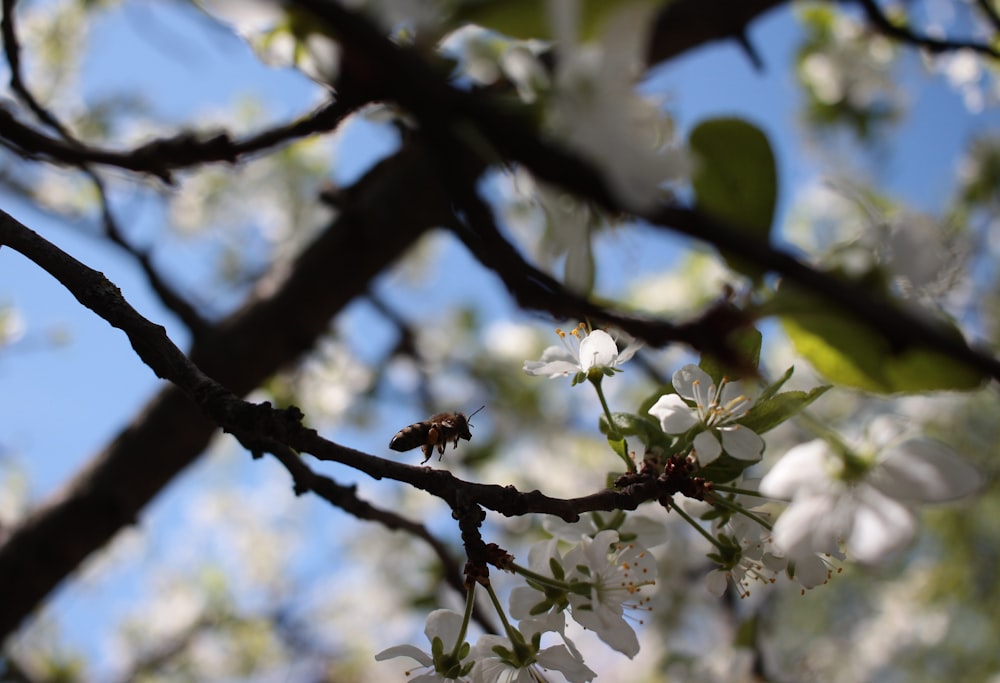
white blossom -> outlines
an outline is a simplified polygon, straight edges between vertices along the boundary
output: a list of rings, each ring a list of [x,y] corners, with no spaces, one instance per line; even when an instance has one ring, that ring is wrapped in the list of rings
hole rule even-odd
[[[739,597],[744,598],[750,594],[749,585],[753,581],[765,584],[775,583],[777,573],[786,567],[787,562],[773,546],[773,541],[770,531],[754,519],[736,513],[723,525],[718,529],[719,536],[727,545],[727,553],[717,552],[713,558],[719,563],[719,567],[707,575],[706,582],[708,590],[716,596],[722,596],[730,582],[737,588]],[[765,514],[756,510],[755,514],[759,516]]]
[[[602,169],[613,193],[628,208],[639,211],[648,208],[662,197],[661,183],[679,178],[687,169],[686,157],[675,148],[668,148],[663,143],[668,125],[655,104],[637,94],[634,86],[649,38],[655,4],[642,2],[625,3],[608,18],[598,44],[579,44],[579,0],[549,0],[548,7],[558,57],[549,122],[556,134],[572,148]]]
[[[793,560],[816,554],[835,554],[843,542],[849,555],[864,563],[873,563],[888,557],[908,544],[917,532],[916,508],[926,504],[953,500],[972,494],[981,484],[981,475],[944,445],[927,439],[915,438],[885,448],[868,457],[837,453],[826,441],[816,440],[791,448],[762,480],[760,490],[765,495],[792,501],[774,525],[775,543]]]
[[[513,644],[509,638],[495,635],[483,635],[473,647],[471,656],[476,662],[471,674],[473,683],[536,683],[540,679],[537,669],[558,671],[571,683],[585,683],[594,679],[596,674],[585,665],[579,652],[568,642],[541,648],[540,643],[541,634],[552,629],[552,621],[545,619],[523,619],[518,623],[524,642]]]
[[[612,372],[629,360],[642,345],[640,342],[633,342],[620,352],[614,339],[604,330],[594,330],[588,334],[582,332],[580,328],[575,328],[568,335],[560,330],[556,330],[563,342],[562,346],[551,346],[545,349],[540,361],[525,361],[524,370],[527,374],[536,376],[561,377],[570,375],[587,376],[592,370],[600,372]],[[573,349],[566,336],[570,336],[579,341],[578,348]]]
[[[552,613],[557,615],[562,620],[562,624],[554,623],[554,629],[563,634],[564,617],[563,610],[566,606],[564,595],[549,597],[541,592],[533,586],[517,586],[511,592],[509,602],[511,616],[517,619],[525,619],[531,617],[534,610],[550,599],[555,603],[548,609],[557,608]],[[528,560],[528,567],[532,572],[546,576],[551,575],[553,562],[562,568],[565,564],[563,558],[558,549],[558,539],[554,538],[533,545],[529,551]]]
[[[462,674],[467,672],[468,664],[460,657],[456,659],[450,655],[461,633],[464,619],[463,615],[443,608],[429,613],[425,627],[425,634],[432,645],[431,652],[426,652],[413,645],[407,644],[391,647],[376,654],[374,659],[381,661],[398,657],[407,657],[416,661],[424,672],[413,678],[408,679],[409,683],[434,683],[448,681],[465,681],[469,679]],[[409,670],[408,676],[413,672]]]
[[[617,531],[606,530],[600,532],[592,539],[584,538],[581,543],[566,554],[567,580],[590,586],[589,594],[583,595],[577,591],[571,591],[568,596],[571,607],[571,616],[577,623],[595,632],[606,644],[631,658],[639,652],[639,644],[635,632],[624,617],[625,609],[648,610],[649,597],[640,595],[641,588],[655,584],[656,560],[649,551],[634,543],[620,544]]]
[[[672,382],[677,393],[664,395],[649,409],[649,413],[660,420],[663,431],[673,435],[681,435],[697,429],[692,445],[702,466],[714,460],[724,451],[732,457],[744,460],[758,460],[765,444],[759,435],[738,423],[752,406],[755,400],[746,395],[741,382],[729,382],[724,379],[717,386],[708,374],[695,365],[687,365],[674,373]]]

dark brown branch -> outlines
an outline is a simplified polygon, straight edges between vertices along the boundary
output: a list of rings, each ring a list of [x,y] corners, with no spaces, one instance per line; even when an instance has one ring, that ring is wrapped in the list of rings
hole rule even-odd
[[[196,365],[235,394],[244,395],[305,352],[327,331],[331,317],[367,288],[370,280],[409,247],[425,230],[448,219],[448,203],[425,172],[428,150],[411,144],[370,170],[359,182],[344,191],[345,205],[339,216],[266,291],[254,294],[245,305],[195,341],[189,356]],[[0,640],[10,633],[35,607],[91,553],[102,546],[123,527],[135,523],[140,511],[156,494],[203,451],[217,427],[179,388],[166,387],[141,410],[135,419],[63,489],[0,540],[0,586],[18,586],[16,593],[5,593],[0,618]],[[152,336],[161,334],[153,325]]]
[[[990,23],[994,31],[1000,32],[1000,16],[991,1],[992,0],[976,0],[976,3],[982,13]]]
[[[148,254],[140,253],[128,243],[117,226],[103,180],[88,164],[82,164],[81,168],[95,185],[100,200],[102,219],[106,234],[112,242],[121,247],[136,259],[150,284],[164,305],[178,316],[193,333],[197,334],[205,328],[206,323],[197,310],[168,284],[153,266]],[[0,22],[5,52],[11,72],[11,88],[23,103],[44,123],[57,132],[67,145],[78,148],[82,146],[48,109],[41,105],[24,82],[20,66],[20,49],[15,22],[15,10],[16,0],[3,0],[3,16]]]
[[[486,95],[456,90],[425,65],[420,56],[387,40],[368,21],[338,5],[315,0],[297,0],[297,4],[312,12],[340,36],[348,56],[344,65],[344,79],[354,87],[369,88],[373,98],[389,97],[413,112],[430,135],[450,139],[449,129],[460,130],[472,123],[502,159],[522,164],[541,179],[560,186],[616,215],[627,213],[594,166],[540,137],[528,120],[499,106]],[[972,349],[965,341],[934,324],[910,314],[861,287],[813,269],[787,253],[740,230],[683,207],[666,207],[636,216],[659,227],[678,232],[749,259],[757,265],[811,291],[883,335],[893,349],[928,348],[950,356],[994,378],[1000,379],[1000,362],[989,353]],[[621,327],[656,346],[677,339],[678,331],[634,324]],[[542,289],[551,285],[541,280]]]
[[[48,161],[75,166],[91,164],[103,164],[152,175],[168,183],[172,183],[174,170],[216,162],[235,163],[241,159],[305,136],[332,131],[362,103],[339,99],[322,106],[296,121],[266,130],[236,141],[227,133],[206,133],[184,132],[172,137],[157,139],[131,150],[113,151],[52,138],[20,122],[10,111],[0,108],[0,141],[25,158]]]
[[[683,343],[697,350],[709,352],[735,368],[746,365],[738,350],[730,347],[727,341],[736,328],[751,323],[745,318],[731,317],[723,326],[715,308],[700,319],[683,324],[675,324],[665,320],[626,314],[605,305],[600,305],[568,289],[561,283],[529,263],[502,235],[495,223],[491,209],[478,194],[474,184],[477,178],[473,162],[460,156],[461,144],[456,140],[448,138],[446,131],[438,131],[444,138],[437,141],[435,147],[442,151],[436,158],[438,169],[456,204],[453,230],[480,262],[499,276],[520,307],[548,312],[557,319],[588,320],[598,324],[613,326],[660,347],[672,343]],[[748,367],[743,370],[748,374],[754,371]]]
[[[101,208],[101,216],[105,234],[111,242],[118,246],[131,256],[138,264],[152,289],[157,295],[161,303],[169,310],[174,313],[195,337],[205,332],[208,327],[208,322],[194,306],[168,283],[154,266],[150,254],[139,250],[127,240],[120,228],[112,210],[103,180],[95,171],[87,167],[83,170],[91,179],[97,189]]]
[[[902,42],[916,46],[935,54],[963,50],[969,50],[996,59],[1000,58],[1000,51],[988,44],[970,40],[965,40],[938,38],[919,33],[910,26],[893,23],[883,11],[875,0],[853,0],[861,6],[868,20],[876,30],[886,36]]]
[[[346,490],[312,474],[289,449],[346,465],[377,479],[386,478],[404,482],[438,497],[454,509],[465,509],[471,502],[509,516],[537,513],[554,514],[568,521],[575,521],[583,511],[633,509],[657,494],[651,487],[635,485],[619,491],[605,491],[581,498],[566,500],[551,498],[537,491],[523,493],[511,486],[486,485],[460,480],[447,471],[409,465],[378,457],[327,441],[301,423],[302,414],[296,409],[275,410],[268,404],[249,404],[207,376],[170,341],[163,328],[142,317],[125,300],[118,289],[100,273],[84,265],[4,213],[0,212],[0,243],[22,253],[57,279],[83,304],[115,327],[124,331],[139,357],[159,375],[175,384],[217,424],[241,438],[251,448],[272,450],[293,474],[297,494],[311,489],[340,504],[379,518],[374,509],[345,494]],[[7,601],[0,617],[0,633],[5,634],[24,616],[13,610],[27,606],[23,597],[38,581],[38,574],[51,568],[31,561],[31,552],[40,552],[23,535],[43,523],[36,515],[12,533],[0,549],[0,583],[9,578],[3,574],[12,572],[21,591]],[[66,540],[57,548],[45,548],[45,560],[52,560],[51,554],[71,552],[71,544]],[[132,511],[112,509],[99,512],[113,519]],[[126,482],[116,480],[114,492],[121,497]],[[63,529],[60,538],[67,539],[67,529]]]
[[[718,40],[734,40],[742,44],[749,25],[768,11],[778,6],[789,4],[787,0],[674,0],[666,4],[657,16],[647,53],[647,59],[650,64],[657,64],[668,60],[690,49],[707,45]],[[754,62],[752,50],[749,55]]]
[[[24,82],[21,71],[20,52],[20,45],[17,35],[15,19],[15,12],[17,0],[3,0],[2,6],[3,14],[0,24],[0,32],[3,38],[4,50],[10,70],[10,85],[12,90],[39,120],[54,130],[70,144],[77,144],[68,131],[48,109],[41,105]]]
[[[307,465],[297,453],[287,446],[272,439],[264,439],[254,435],[238,436],[240,442],[253,453],[264,451],[270,452],[286,469],[292,477],[296,495],[310,492],[359,519],[376,522],[390,530],[400,530],[425,542],[435,554],[442,567],[444,579],[451,588],[464,598],[466,589],[463,582],[462,571],[449,548],[422,524],[408,519],[393,511],[370,504],[357,496],[356,486],[344,486],[325,476],[317,474]],[[473,616],[484,630],[494,633],[499,631],[486,614],[477,609]]]

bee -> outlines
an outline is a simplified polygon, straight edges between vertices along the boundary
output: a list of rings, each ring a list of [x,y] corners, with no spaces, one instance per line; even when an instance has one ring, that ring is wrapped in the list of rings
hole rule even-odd
[[[443,413],[435,415],[427,420],[415,423],[399,431],[391,440],[389,446],[392,450],[403,452],[420,446],[425,457],[421,464],[426,463],[431,456],[433,449],[437,447],[440,460],[449,441],[453,441],[455,449],[460,439],[471,440],[470,423],[471,418],[486,407],[482,406],[474,412],[468,418],[462,413]]]

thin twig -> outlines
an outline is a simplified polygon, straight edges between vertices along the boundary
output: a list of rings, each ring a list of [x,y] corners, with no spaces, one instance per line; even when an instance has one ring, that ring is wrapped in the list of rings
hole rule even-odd
[[[154,176],[169,184],[173,182],[173,171],[203,164],[219,162],[234,163],[246,157],[310,135],[332,131],[361,104],[340,99],[324,105],[295,121],[268,129],[241,139],[233,139],[228,132],[182,132],[172,137],[155,139],[138,147],[123,151],[114,151],[53,138],[19,121],[10,111],[0,108],[0,138],[5,146],[27,159],[48,161],[78,167],[89,163],[113,166]]]
[[[976,0],[976,4],[993,27],[995,31],[1000,32],[1000,16],[991,2],[991,0]]]
[[[905,43],[911,44],[936,54],[961,50],[968,50],[1000,60],[1000,52],[991,45],[971,40],[937,38],[918,32],[909,26],[893,23],[883,11],[875,0],[854,0],[861,6],[872,25],[882,34]]]

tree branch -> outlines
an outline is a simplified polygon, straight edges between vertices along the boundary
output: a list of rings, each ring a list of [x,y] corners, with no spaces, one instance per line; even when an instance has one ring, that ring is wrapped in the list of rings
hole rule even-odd
[[[169,184],[173,182],[172,171],[207,163],[220,162],[235,163],[245,157],[305,136],[332,131],[362,103],[339,99],[323,105],[312,112],[290,123],[272,128],[236,141],[227,132],[211,133],[183,132],[168,138],[159,138],[131,150],[113,151],[52,138],[22,123],[9,111],[0,106],[0,142],[27,159],[43,160],[74,166],[82,166],[93,163],[113,166],[154,176]]]
[[[919,33],[909,26],[893,23],[883,11],[875,0],[853,0],[860,5],[869,21],[876,30],[886,36],[908,44],[916,46],[935,54],[960,50],[969,50],[996,59],[1000,58],[1000,51],[988,44],[967,40],[937,38],[924,34]]]
[[[596,167],[546,140],[519,113],[512,113],[483,93],[461,91],[449,85],[424,63],[419,54],[390,42],[364,18],[337,5],[315,0],[297,0],[298,5],[313,13],[342,39],[346,55],[343,72],[346,84],[368,90],[372,98],[391,98],[412,112],[430,135],[453,142],[458,140],[450,131],[463,130],[466,134],[471,123],[482,137],[478,146],[490,146],[505,160],[522,164],[537,177],[561,187],[596,204],[614,216],[629,213],[614,196]],[[670,206],[635,215],[648,223],[698,239],[724,251],[731,251],[817,295],[882,335],[894,349],[928,348],[950,356],[994,378],[1000,380],[1000,362],[989,353],[972,349],[967,342],[934,324],[905,311],[860,286],[809,267],[786,252],[743,231],[681,206]],[[635,324],[624,329],[655,345],[675,340],[676,330],[641,329]]]
[[[378,165],[344,193],[345,206],[340,215],[290,267],[286,275],[252,296],[241,308],[196,340],[189,355],[194,364],[237,395],[244,395],[306,351],[327,331],[331,317],[364,291],[371,279],[410,246],[425,230],[448,219],[448,203],[425,172],[428,150],[414,143]],[[0,616],[0,639],[6,636],[87,556],[107,542],[122,526],[134,524],[141,509],[169,482],[204,450],[216,428],[179,388],[167,387],[149,402],[131,423],[84,470],[5,537],[0,546],[0,585],[19,587],[5,596]],[[161,332],[151,324],[150,334],[157,337]],[[102,294],[114,293],[108,285]],[[100,291],[84,297],[101,296]]]
[[[359,519],[376,522],[390,530],[400,530],[425,542],[438,557],[446,583],[461,596],[466,596],[461,567],[456,561],[450,549],[424,525],[408,519],[393,511],[378,507],[358,497],[355,486],[345,486],[337,483],[331,478],[317,474],[307,465],[298,454],[286,445],[272,439],[264,439],[254,436],[240,437],[240,442],[251,452],[268,451],[286,468],[292,478],[296,495],[310,492]],[[486,632],[497,633],[497,627],[482,610],[477,609],[473,616]]]

